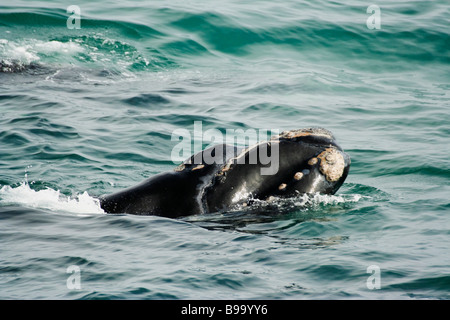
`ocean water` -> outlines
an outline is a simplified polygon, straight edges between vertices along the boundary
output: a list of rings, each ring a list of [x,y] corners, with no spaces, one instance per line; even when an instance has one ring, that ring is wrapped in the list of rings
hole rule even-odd
[[[165,1],[77,1],[79,20],[66,1],[0,1],[0,299],[450,299],[450,185],[450,63],[449,4],[447,0],[428,1],[258,1],[175,0]],[[175,167],[170,154],[178,142],[171,138],[176,129],[193,130],[195,121],[201,121],[203,129],[271,129],[286,130],[315,126],[330,129],[353,161],[348,178],[336,195],[292,199],[270,210],[240,210],[174,219],[153,216],[105,215],[95,197],[130,187],[151,176]],[[374,3],[379,9],[366,11]]]

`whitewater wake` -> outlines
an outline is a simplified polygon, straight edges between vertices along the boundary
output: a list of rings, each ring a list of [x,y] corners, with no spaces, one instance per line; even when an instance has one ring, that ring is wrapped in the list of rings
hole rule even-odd
[[[49,188],[37,191],[32,189],[27,182],[23,182],[19,187],[3,186],[0,190],[0,204],[4,205],[11,204],[18,204],[27,207],[45,209],[56,212],[64,211],[64,212],[80,214],[101,214],[105,213],[100,206],[99,200],[89,195],[87,191],[84,192],[73,197],[63,195],[60,191]]]

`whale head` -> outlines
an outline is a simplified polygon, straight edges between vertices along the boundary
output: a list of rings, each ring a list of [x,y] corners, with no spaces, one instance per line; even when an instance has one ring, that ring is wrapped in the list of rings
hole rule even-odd
[[[261,142],[254,146],[244,150],[236,157],[228,160],[227,164],[220,170],[205,194],[205,200],[209,211],[216,211],[229,207],[234,204],[244,204],[253,199],[266,200],[273,196],[278,197],[293,197],[303,194],[335,194],[347,177],[351,162],[350,157],[339,145],[331,132],[322,128],[308,128],[286,131],[272,137],[269,141]]]
[[[280,141],[280,157],[284,157],[284,161],[280,161],[280,176],[286,177],[287,181],[284,188],[279,188],[282,193],[289,195],[293,193],[311,193],[332,194],[336,193],[345,180],[348,174],[351,162],[350,156],[340,147],[332,133],[326,129],[320,128],[310,128],[306,129],[286,131],[271,139]],[[292,169],[296,172],[292,175]]]

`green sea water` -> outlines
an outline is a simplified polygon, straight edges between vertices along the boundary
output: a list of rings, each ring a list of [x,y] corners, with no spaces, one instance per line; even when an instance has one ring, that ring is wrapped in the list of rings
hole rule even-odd
[[[448,299],[450,295],[450,253],[448,247],[450,231],[450,94],[450,6],[448,1],[278,1],[111,1],[77,1],[79,18],[67,8],[75,3],[63,1],[0,1],[0,299]],[[176,129],[194,130],[194,121],[201,121],[204,130],[268,129],[287,130],[316,126],[327,128],[353,160],[348,178],[336,195],[291,199],[272,216],[243,210],[173,219],[152,216],[106,215],[99,206],[95,197],[130,187],[155,174],[174,169],[171,153],[178,142],[171,138]],[[80,287],[70,285],[73,267],[77,267]],[[375,3],[379,11],[366,10]]]

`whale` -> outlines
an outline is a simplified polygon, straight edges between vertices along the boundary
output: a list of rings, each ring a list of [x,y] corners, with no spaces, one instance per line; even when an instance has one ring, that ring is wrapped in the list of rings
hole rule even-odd
[[[349,172],[351,161],[350,157],[339,145],[331,132],[323,128],[314,127],[284,131],[279,134],[272,136],[269,140],[260,142],[247,148],[224,144],[219,144],[205,149],[193,155],[170,171],[157,174],[132,187],[99,197],[100,206],[106,213],[115,214],[152,215],[174,218],[193,215],[223,212],[248,206],[257,200],[262,201],[269,201],[274,198],[291,198],[306,194],[335,194],[344,182]]]

